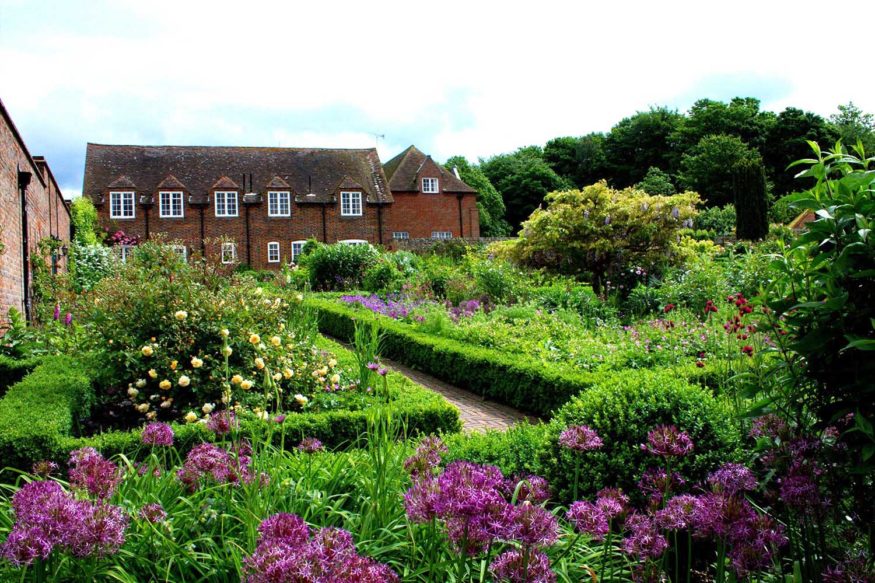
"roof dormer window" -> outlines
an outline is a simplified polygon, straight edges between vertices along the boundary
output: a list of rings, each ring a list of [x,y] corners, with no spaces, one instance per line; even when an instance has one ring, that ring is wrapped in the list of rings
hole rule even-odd
[[[273,217],[286,217],[290,216],[290,191],[268,191],[268,216]]]
[[[110,191],[110,219],[131,219],[135,218],[135,193],[132,191]]]
[[[435,194],[439,193],[439,178],[422,178],[422,192],[428,194]]]
[[[215,191],[215,217],[238,217],[238,195],[237,191]]]
[[[362,216],[362,193],[354,191],[341,191],[341,216]]]
[[[162,218],[180,218],[184,217],[183,191],[159,191],[159,216]]]

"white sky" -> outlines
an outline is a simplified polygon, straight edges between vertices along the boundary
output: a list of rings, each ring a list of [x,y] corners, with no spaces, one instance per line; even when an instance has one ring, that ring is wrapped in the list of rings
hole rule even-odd
[[[46,155],[67,195],[80,190],[86,142],[369,147],[380,133],[379,150],[384,162],[412,142],[441,160],[458,153],[474,159],[559,137],[607,130],[620,119],[656,104],[685,110],[700,96],[726,100],[736,95],[760,97],[766,109],[781,110],[789,104],[827,116],[851,99],[865,111],[875,112],[875,82],[864,60],[875,20],[875,2],[851,0],[828,9],[826,2],[740,1],[489,2],[444,0],[436,2],[235,1],[141,0],[47,1],[0,0],[0,95],[34,154]]]

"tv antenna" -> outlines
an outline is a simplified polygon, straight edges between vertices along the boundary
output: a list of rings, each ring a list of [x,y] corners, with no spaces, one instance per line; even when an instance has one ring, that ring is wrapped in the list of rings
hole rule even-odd
[[[372,133],[371,135],[373,135],[375,139],[375,147],[378,147],[380,139],[386,140],[385,139],[385,134]]]

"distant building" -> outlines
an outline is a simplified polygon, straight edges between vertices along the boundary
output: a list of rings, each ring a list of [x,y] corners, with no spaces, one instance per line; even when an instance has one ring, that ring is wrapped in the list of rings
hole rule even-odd
[[[480,237],[475,190],[412,146],[383,166],[375,149],[322,149],[300,148],[139,146],[87,144],[83,194],[95,201],[102,225],[112,233],[118,230],[147,240],[159,233],[180,244],[179,252],[187,256],[194,252],[228,263],[239,261],[256,268],[271,268],[296,260],[305,241],[311,238],[324,242],[366,242],[390,246],[397,239]]]
[[[15,308],[27,316],[32,314],[32,281],[31,262],[41,240],[53,237],[60,242],[61,250],[48,259],[54,271],[66,271],[66,252],[70,238],[70,213],[45,158],[31,155],[5,107],[0,100],[0,331],[6,328],[8,308]]]

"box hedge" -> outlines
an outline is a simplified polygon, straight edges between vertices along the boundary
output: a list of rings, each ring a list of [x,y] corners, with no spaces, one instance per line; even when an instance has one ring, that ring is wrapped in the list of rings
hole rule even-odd
[[[71,450],[87,446],[95,447],[105,455],[124,454],[135,459],[141,451],[140,430],[112,431],[86,437],[76,436],[77,423],[89,413],[94,394],[90,379],[81,364],[67,357],[49,357],[21,381],[10,388],[6,396],[0,400],[0,459],[5,467],[28,468],[34,461],[44,459],[64,461]],[[289,413],[281,426],[253,420],[241,420],[241,431],[254,439],[271,437],[278,445],[282,439],[287,446],[294,446],[304,437],[316,437],[330,447],[349,447],[357,445],[359,438],[367,433],[369,412],[363,411],[336,410],[316,413]],[[455,432],[460,430],[459,411],[440,396],[401,375],[389,372],[389,384],[399,394],[388,406],[388,411],[405,426],[408,435]],[[182,454],[198,443],[212,438],[212,434],[201,424],[174,424],[175,446]],[[353,366],[353,355],[335,343],[319,340],[318,347],[333,351],[341,366]]]
[[[4,394],[9,387],[19,381],[39,364],[40,358],[36,357],[25,359],[15,359],[4,355],[0,355],[0,397]]]

